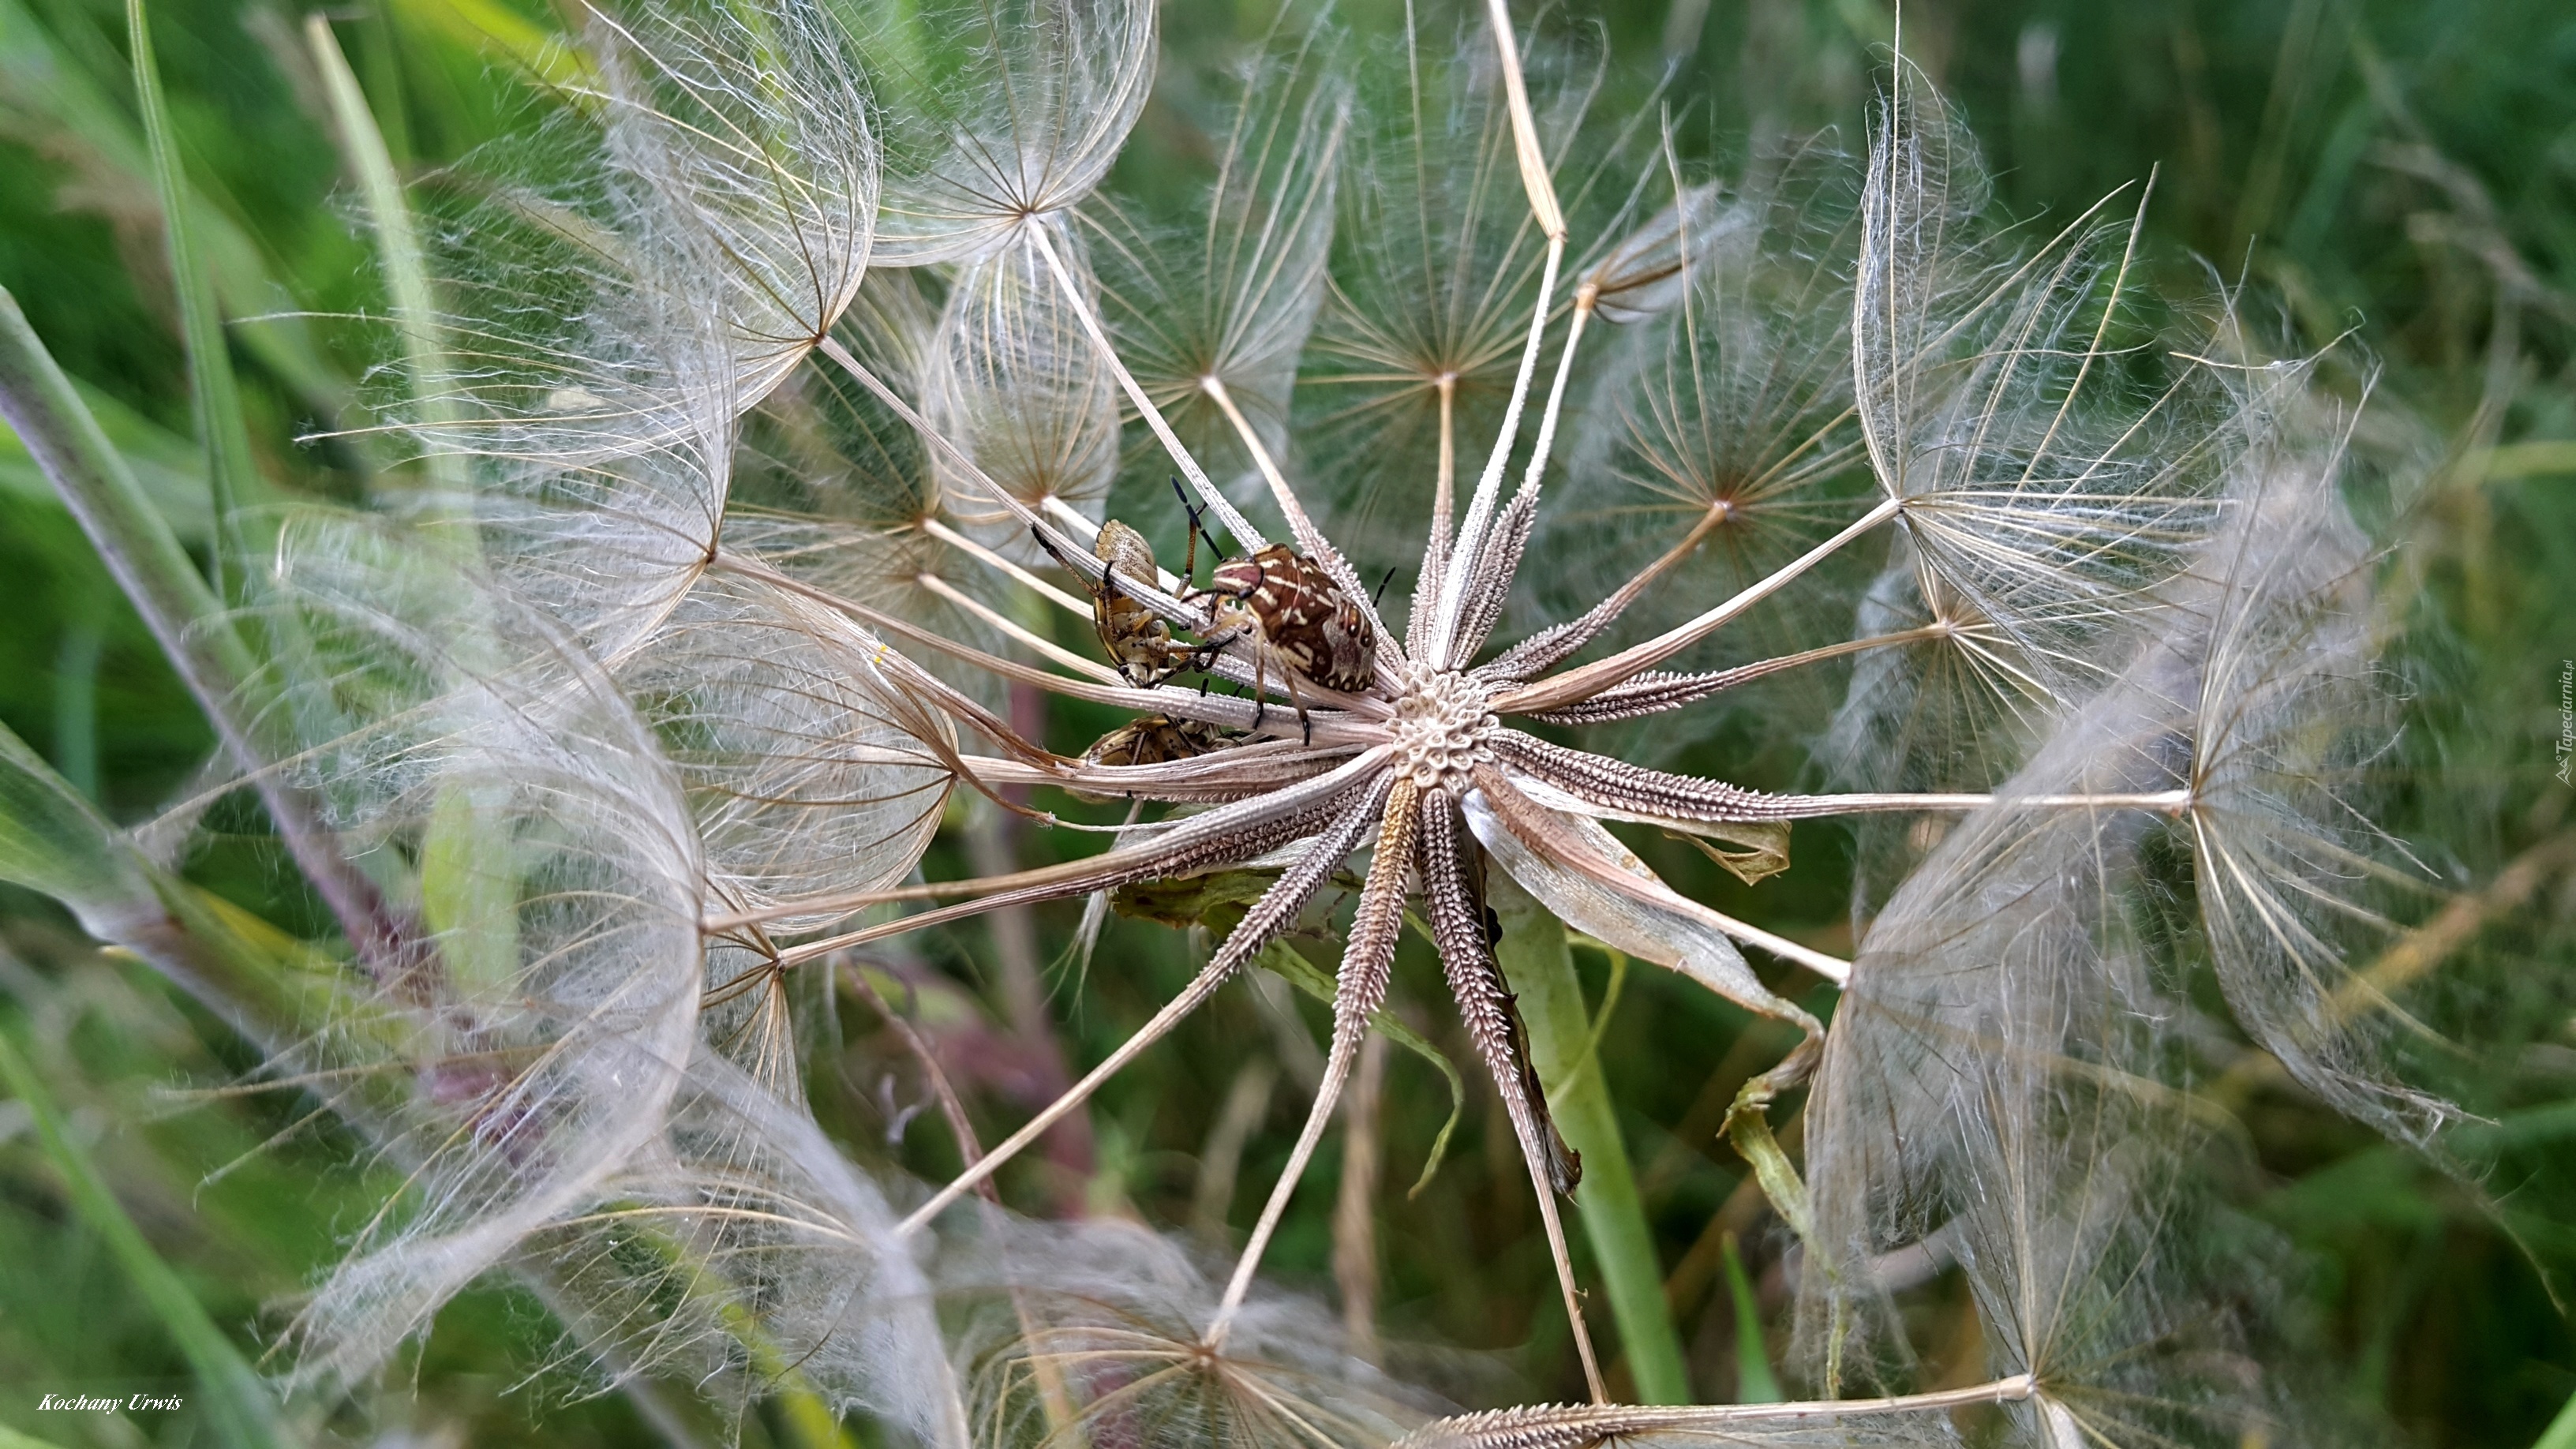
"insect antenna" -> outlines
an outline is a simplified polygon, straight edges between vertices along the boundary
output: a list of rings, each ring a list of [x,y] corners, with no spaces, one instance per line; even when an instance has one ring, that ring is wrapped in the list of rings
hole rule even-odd
[[[1203,525],[1203,508],[1193,503],[1178,476],[1171,476],[1170,482],[1185,511],[1188,522],[1189,534],[1183,581],[1195,591],[1195,554],[1199,541],[1204,538],[1215,557],[1222,559],[1225,552]]]
[[[1390,565],[1372,597],[1372,607],[1382,606],[1383,596],[1397,570],[1398,565]]]
[[[1031,537],[1059,565],[1074,575],[1077,580],[1081,579],[1089,561],[1078,561],[1068,554],[1033,521],[1029,526]]]

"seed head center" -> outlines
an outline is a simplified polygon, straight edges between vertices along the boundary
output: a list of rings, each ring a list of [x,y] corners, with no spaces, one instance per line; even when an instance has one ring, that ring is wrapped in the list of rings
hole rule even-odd
[[[1474,765],[1491,757],[1486,742],[1498,723],[1484,691],[1460,672],[1408,671],[1396,700],[1390,738],[1396,749],[1396,766],[1420,789],[1440,788],[1455,796],[1466,792]]]

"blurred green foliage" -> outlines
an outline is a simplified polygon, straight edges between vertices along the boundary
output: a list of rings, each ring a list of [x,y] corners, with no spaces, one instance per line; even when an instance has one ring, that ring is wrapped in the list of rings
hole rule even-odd
[[[2561,0],[2092,0],[1967,0],[1907,6],[1902,46],[1957,99],[1988,152],[2003,209],[2043,224],[2152,173],[2149,262],[2180,296],[2226,287],[2269,332],[2311,347],[2350,334],[2337,386],[2370,397],[2359,455],[2388,491],[2390,660],[2411,696],[2407,733],[2383,764],[2397,830],[2454,895],[2424,901],[2422,1017],[2451,1038],[2418,1054],[2420,1075],[2483,1115],[2451,1172],[2336,1120],[2252,1059],[2213,1085],[2254,1148],[2256,1218],[2292,1249],[2291,1311],[2364,1439],[2451,1446],[2530,1444],[2576,1395],[2576,866],[2576,792],[2554,778],[2563,657],[2576,654],[2576,13]],[[131,957],[96,951],[52,904],[0,887],[0,1029],[52,1088],[68,1135],[175,1278],[250,1357],[364,1214],[379,1167],[305,1095],[233,1090],[260,1054]],[[333,316],[382,309],[382,287],[295,10],[268,0],[170,0],[153,8],[161,66],[262,469],[283,490],[357,500],[399,481],[396,461],[365,438],[296,441],[357,424],[369,338]],[[119,6],[100,0],[0,0],[0,274],[186,542],[206,542],[205,477]],[[318,933],[320,917],[249,804],[207,774],[211,732],[26,455],[0,434],[0,719],[121,823],[214,790],[183,873],[259,917]],[[1778,1236],[1716,1126],[1737,1087],[1787,1045],[1784,1034],[1653,973],[1636,973],[1595,1035],[1698,1395],[1767,1393],[1783,1318]],[[1511,1376],[1579,1388],[1511,1136],[1486,1092],[1435,1179],[1406,1196],[1449,1109],[1441,1076],[1402,1051],[1390,1057],[1378,1248],[1387,1353],[1470,1400]],[[1089,1137],[1004,1174],[1020,1200],[1132,1210],[1161,1225],[1242,1228],[1288,1151],[1322,1013],[1287,992],[1234,992],[1094,1104]],[[0,1099],[0,1425],[66,1444],[219,1443],[202,1394],[179,1415],[36,1415],[40,1392],[188,1392],[189,1357],[40,1141],[27,1103]],[[1829,125],[1853,148],[1896,17],[1878,0],[1604,0],[1561,7],[1600,23],[1635,97],[1666,63],[1680,132],[1718,160]],[[796,1442],[797,1428],[773,1406],[731,1414],[643,1394],[581,1399],[535,1289],[499,1283],[450,1307],[410,1368],[310,1432],[426,1443]],[[529,75],[560,15],[510,0],[386,0],[329,12],[397,165],[421,182],[544,99]],[[954,1167],[954,1148],[907,1112],[917,1094],[867,1007],[846,998],[811,1063],[816,1112],[836,1132],[897,1136],[925,1174]],[[1093,1061],[1186,978],[1187,951],[1169,928],[1116,919],[1092,973],[1056,983],[1062,1055]],[[922,1020],[1025,1051],[982,927],[925,938],[896,966]],[[1840,833],[1802,825],[1790,875],[1752,888],[1678,849],[1656,865],[1722,908],[1760,890],[1770,916],[1848,945]],[[1331,1152],[1270,1258],[1292,1282],[1329,1283]],[[1171,45],[1212,52],[1266,31],[1269,5],[1195,0],[1166,10]],[[1396,1014],[1465,1062],[1427,951],[1409,941],[1398,964]],[[1027,1109],[1030,1084],[1002,1070],[968,1082],[995,1123]],[[1401,0],[1345,0],[1336,14],[1362,34],[1401,27]],[[1067,705],[1049,730],[1076,747],[1116,721]],[[1238,1156],[1212,1178],[1230,1101],[1249,1107]],[[1130,170],[1184,128],[1149,111]],[[1606,962],[1575,953],[1590,1002],[1604,1001]],[[1036,922],[1050,954],[1073,934],[1071,909]],[[966,870],[964,830],[945,836],[933,869]]]

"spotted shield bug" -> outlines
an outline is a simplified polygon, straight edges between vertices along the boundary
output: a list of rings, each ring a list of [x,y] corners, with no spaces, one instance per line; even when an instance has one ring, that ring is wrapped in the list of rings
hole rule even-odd
[[[1092,599],[1095,630],[1111,660],[1130,684],[1149,689],[1186,670],[1203,669],[1217,652],[1240,641],[1252,645],[1257,701],[1266,690],[1271,670],[1277,669],[1301,722],[1308,717],[1296,684],[1302,679],[1338,692],[1357,692],[1374,682],[1376,638],[1368,614],[1320,566],[1284,545],[1269,545],[1246,557],[1225,558],[1214,567],[1208,588],[1190,588],[1183,598],[1207,606],[1211,620],[1205,641],[1194,646],[1175,639],[1170,624],[1133,595],[1126,585],[1156,586],[1160,572],[1151,547],[1135,529],[1114,519],[1103,522],[1094,543],[1097,576],[1040,532],[1038,541],[1083,582]],[[1194,574],[1197,545],[1206,532],[1184,493],[1190,528],[1190,563],[1185,565],[1184,582]],[[1124,734],[1122,730],[1103,740],[1093,753]],[[1165,733],[1183,728],[1164,720]],[[1255,728],[1266,706],[1256,705]]]
[[[1278,666],[1301,721],[1306,721],[1306,710],[1295,684],[1301,678],[1335,691],[1354,692],[1366,688],[1374,678],[1376,635],[1365,611],[1312,560],[1276,543],[1245,557],[1226,559],[1215,566],[1209,587],[1190,596],[1208,602],[1213,627],[1208,642],[1218,647],[1248,638],[1253,644],[1256,696],[1265,685],[1270,667]]]

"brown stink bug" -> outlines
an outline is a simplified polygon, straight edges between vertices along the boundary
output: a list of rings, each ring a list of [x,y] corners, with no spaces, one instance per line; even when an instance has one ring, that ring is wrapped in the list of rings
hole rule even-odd
[[[1104,735],[1087,750],[1084,757],[1087,763],[1108,766],[1133,766],[1158,764],[1200,756],[1223,746],[1226,742],[1218,725],[1156,714],[1143,716]]]
[[[1101,524],[1094,547],[1098,572],[1066,555],[1041,533],[1038,541],[1083,583],[1092,600],[1095,630],[1112,662],[1131,686],[1153,688],[1200,659],[1200,649],[1175,641],[1170,625],[1120,585],[1122,580],[1151,588],[1157,586],[1159,569],[1150,545],[1135,529],[1113,518]]]
[[[1144,715],[1102,736],[1083,753],[1085,764],[1118,767],[1162,764],[1203,755],[1232,743],[1216,725],[1159,714]],[[1091,799],[1109,798],[1106,794],[1076,785],[1075,792]]]
[[[1191,595],[1209,602],[1212,626],[1207,642],[1218,647],[1244,638],[1253,641],[1257,692],[1274,662],[1280,668],[1302,721],[1306,713],[1295,684],[1301,678],[1335,691],[1354,692],[1367,688],[1374,676],[1376,639],[1366,612],[1313,561],[1283,545],[1273,544],[1245,558],[1225,559],[1214,568],[1209,587]]]

